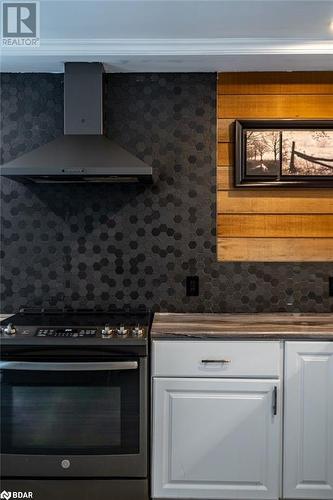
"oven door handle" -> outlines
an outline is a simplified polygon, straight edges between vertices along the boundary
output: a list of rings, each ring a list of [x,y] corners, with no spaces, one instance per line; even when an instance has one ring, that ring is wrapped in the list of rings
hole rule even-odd
[[[0,361],[0,369],[5,370],[19,370],[54,371],[108,371],[131,370],[136,370],[138,367],[138,361],[126,361],[104,362],[40,362],[18,361]]]

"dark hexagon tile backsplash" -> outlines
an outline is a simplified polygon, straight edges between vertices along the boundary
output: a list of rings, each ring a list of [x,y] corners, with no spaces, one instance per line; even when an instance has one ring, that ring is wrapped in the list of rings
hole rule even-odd
[[[106,132],[132,152],[154,167],[154,185],[25,185],[6,179],[1,180],[2,240],[1,252],[2,264],[1,299],[3,312],[11,312],[24,305],[91,307],[147,306],[161,311],[309,311],[326,312],[333,311],[333,302],[328,296],[328,276],[333,274],[332,264],[326,263],[305,264],[257,263],[220,263],[216,262],[215,217],[216,180],[215,173],[215,94],[216,74],[119,74],[107,76]],[[63,127],[63,75],[37,74],[3,74],[1,92],[2,162],[7,161],[44,143],[61,134]],[[185,279],[187,275],[198,275],[200,279],[200,297],[185,297]]]

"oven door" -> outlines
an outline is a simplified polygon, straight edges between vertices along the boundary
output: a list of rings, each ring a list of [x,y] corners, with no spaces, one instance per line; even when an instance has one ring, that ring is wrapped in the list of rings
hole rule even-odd
[[[147,358],[109,360],[108,361],[82,362],[1,361],[1,430],[2,476],[28,477],[58,476],[65,477],[145,477],[147,473]]]

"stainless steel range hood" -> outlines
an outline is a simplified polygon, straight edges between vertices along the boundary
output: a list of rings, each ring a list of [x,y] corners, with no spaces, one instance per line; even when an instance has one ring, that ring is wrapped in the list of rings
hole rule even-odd
[[[23,182],[30,181],[42,183],[113,182],[152,182],[152,167],[148,165],[103,135],[103,65],[99,63],[65,63],[64,93],[64,135],[0,167],[1,175]]]

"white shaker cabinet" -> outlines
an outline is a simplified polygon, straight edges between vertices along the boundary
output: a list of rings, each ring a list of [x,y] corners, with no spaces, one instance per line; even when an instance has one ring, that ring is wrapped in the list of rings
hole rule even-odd
[[[155,343],[153,358],[153,422],[152,497],[156,499],[176,498],[199,499],[278,499],[280,492],[281,415],[279,369],[280,343],[254,342],[194,342],[186,341],[186,347],[176,342]],[[259,365],[264,351],[270,362],[263,361],[264,369]],[[249,363],[249,358],[257,358],[254,364]],[[175,376],[164,376],[174,370]]]
[[[285,394],[284,417],[284,498],[291,499],[297,498],[304,499],[333,499],[333,342],[296,342],[286,342],[285,349]]]
[[[154,421],[153,498],[254,499],[277,499],[279,495],[279,415],[275,415],[275,392],[279,387],[279,381],[253,380],[189,379],[154,379],[154,394],[155,408]]]

